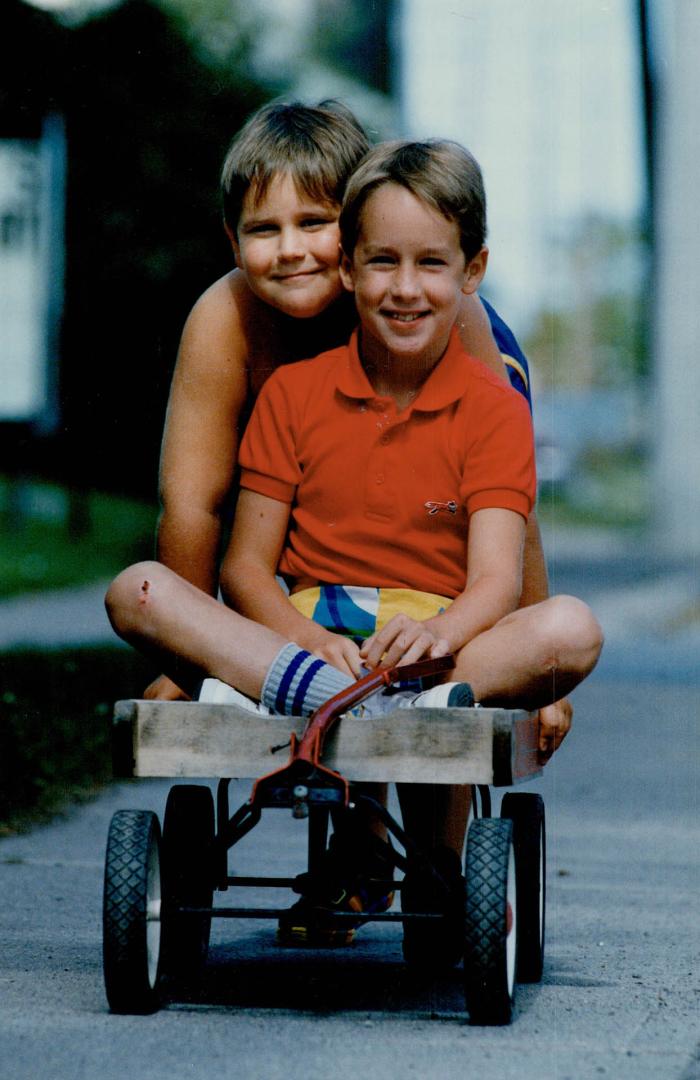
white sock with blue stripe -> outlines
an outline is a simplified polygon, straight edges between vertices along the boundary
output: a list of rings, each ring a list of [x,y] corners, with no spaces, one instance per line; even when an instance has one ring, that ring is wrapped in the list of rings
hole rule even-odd
[[[289,643],[282,648],[273,661],[268,671],[262,688],[261,701],[274,712],[281,715],[310,715],[330,698],[351,685],[355,680],[293,643]]]

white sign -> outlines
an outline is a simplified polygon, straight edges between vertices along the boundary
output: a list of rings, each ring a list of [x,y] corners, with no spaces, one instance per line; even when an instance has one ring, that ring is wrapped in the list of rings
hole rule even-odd
[[[52,425],[57,354],[57,328],[63,296],[63,194],[62,127],[49,124],[41,140],[0,139],[0,421],[34,422],[46,428]],[[60,137],[58,160],[56,153],[56,134]]]

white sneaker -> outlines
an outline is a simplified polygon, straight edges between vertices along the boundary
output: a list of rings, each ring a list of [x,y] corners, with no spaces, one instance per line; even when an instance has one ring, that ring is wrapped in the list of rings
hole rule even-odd
[[[423,707],[428,708],[460,707],[464,708],[479,707],[475,702],[471,686],[467,683],[450,682],[441,684],[416,694],[415,690],[404,690],[389,692],[385,690],[375,694],[351,711],[351,715],[365,719],[370,719],[390,713],[399,708]]]
[[[215,678],[204,678],[196,701],[201,703],[224,704],[235,704],[249,711],[265,716],[273,715],[268,707],[257,701],[246,696],[227,684]]]
[[[462,682],[447,682],[436,686],[412,696],[411,700],[398,703],[400,707],[442,708],[449,707],[471,708],[476,706],[472,689],[469,683]]]
[[[385,688],[371,696],[350,711],[349,715],[364,719],[371,719],[391,713],[396,709],[410,706],[416,696],[415,688],[388,692]]]

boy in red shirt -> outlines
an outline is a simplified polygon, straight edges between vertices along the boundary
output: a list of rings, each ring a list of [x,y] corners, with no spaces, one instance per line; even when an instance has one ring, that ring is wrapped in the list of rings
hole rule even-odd
[[[172,570],[205,591],[217,596],[220,546],[237,486],[236,465],[239,438],[258,392],[270,373],[281,364],[317,355],[347,341],[357,321],[353,299],[340,282],[338,217],[347,179],[371,146],[355,117],[341,103],[330,101],[313,104],[270,102],[251,116],[236,136],[226,156],[222,174],[224,220],[237,265],[207,289],[194,306],[184,328],[169,399],[160,466],[161,513],[158,528],[158,559]],[[478,295],[463,297],[459,318],[461,339],[466,349],[529,396],[527,364],[508,328]],[[549,593],[535,516],[525,545],[531,553],[524,577],[523,604],[544,598]],[[543,714],[542,732],[568,728],[570,707],[564,700]],[[169,679],[159,678],[146,690],[145,697],[177,698],[184,695]]]
[[[476,290],[486,267],[484,200],[478,165],[454,143],[386,146],[373,151],[351,182],[342,216],[344,283],[355,295],[362,326],[348,347],[283,369],[270,379],[241,457],[245,477],[237,520],[223,575],[225,591],[254,621],[235,612],[159,563],[138,564],[121,573],[109,589],[106,603],[117,633],[156,659],[175,682],[189,690],[207,673],[278,712],[306,715],[352,682],[363,667],[455,652],[457,681],[403,697],[420,704],[515,704],[541,709],[565,696],[595,665],[601,646],[601,630],[588,608],[573,597],[557,597],[517,610],[525,519],[534,498],[532,438],[527,407],[517,395],[462,352],[453,332],[459,301]],[[469,801],[465,789],[438,785],[421,799],[401,797],[405,826],[447,879],[458,876]],[[305,895],[279,929],[292,941],[297,927],[313,928],[317,908],[337,903],[355,910],[383,902],[363,888],[368,866],[354,834],[343,851],[343,837],[329,852],[346,883],[334,896]],[[289,578],[289,600],[274,581],[278,563]],[[559,731],[547,744],[550,753],[566,731]]]
[[[231,543],[222,570],[222,591],[233,607],[353,678],[380,663],[410,662],[423,656],[456,655],[455,681],[412,696],[408,703],[427,705],[516,704],[535,709],[569,692],[595,665],[601,646],[600,628],[587,608],[574,598],[555,598],[519,611],[525,524],[536,494],[531,418],[522,398],[463,352],[454,326],[461,298],[477,290],[486,269],[485,200],[479,167],[465,149],[451,142],[385,144],[370,152],[349,183],[340,220],[343,282],[354,295],[360,322],[348,345],[275,371],[262,390],[240,449],[241,491]],[[465,788],[400,792],[405,826],[425,848],[439,853],[443,874],[458,877],[469,803]],[[314,901],[301,899],[295,922],[306,925]],[[294,941],[294,914],[279,929]],[[289,597],[278,587],[277,572],[288,580]]]

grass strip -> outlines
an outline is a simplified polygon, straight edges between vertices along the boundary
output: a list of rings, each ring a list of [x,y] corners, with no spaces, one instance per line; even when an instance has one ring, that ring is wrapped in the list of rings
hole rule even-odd
[[[110,726],[114,702],[123,698],[140,697],[154,673],[146,661],[131,649],[108,647],[10,651],[0,656],[0,836],[28,830],[32,824],[49,819],[72,802],[87,799],[111,778]]]
[[[75,586],[112,577],[126,566],[141,559],[153,557],[157,511],[155,506],[121,497],[98,492],[72,492],[59,486],[32,480],[12,482],[0,475],[0,599],[18,594]]]

